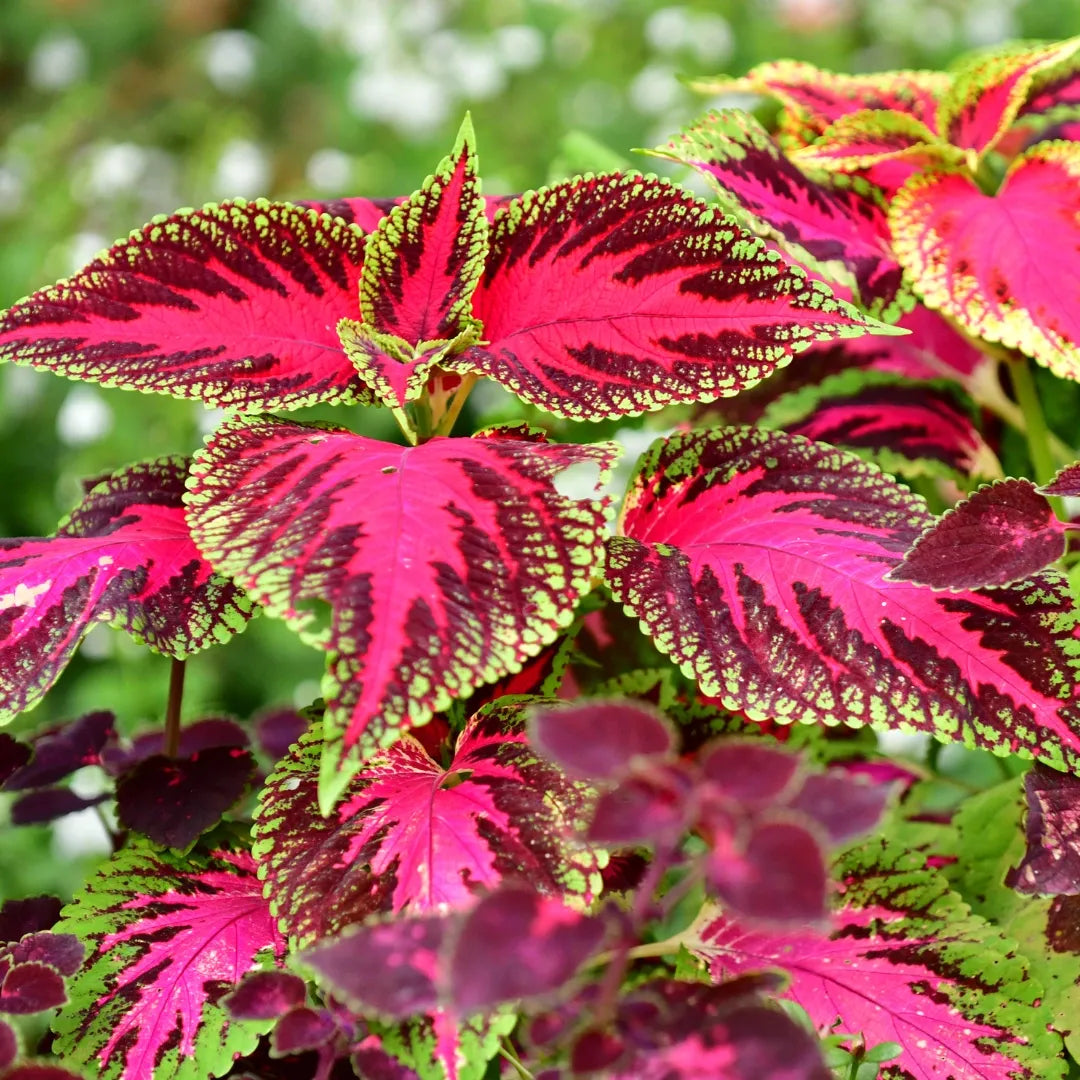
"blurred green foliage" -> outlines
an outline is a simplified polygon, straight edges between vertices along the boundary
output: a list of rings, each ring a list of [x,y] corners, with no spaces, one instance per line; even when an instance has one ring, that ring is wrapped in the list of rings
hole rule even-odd
[[[960,51],[1014,37],[1063,37],[1080,30],[1080,0],[645,0],[5,0],[0,30],[0,306],[73,271],[102,248],[155,214],[236,195],[299,198],[404,194],[414,189],[449,148],[465,108],[472,110],[487,191],[513,191],[539,185],[566,171],[631,158],[630,147],[654,145],[706,106],[680,83],[678,76],[741,72],[757,62],[787,56],[842,70],[945,66]],[[200,405],[95,388],[10,366],[0,368],[0,536],[47,534],[80,496],[80,480],[142,458],[194,450],[214,420]],[[323,658],[269,619],[258,619],[230,646],[196,658],[189,666],[185,717],[227,712],[245,717],[266,704],[305,703],[317,695]],[[93,708],[112,708],[127,731],[159,721],[165,701],[169,664],[104,627],[95,630],[44,705],[15,724],[15,732],[70,718]],[[34,831],[0,857],[0,896],[47,886],[33,871],[15,871],[45,834]],[[327,415],[378,437],[393,437],[389,418],[376,411]]]

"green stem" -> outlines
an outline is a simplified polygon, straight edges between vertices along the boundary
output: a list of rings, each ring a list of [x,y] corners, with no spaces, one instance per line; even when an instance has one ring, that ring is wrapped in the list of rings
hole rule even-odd
[[[521,1080],[535,1080],[533,1074],[520,1060],[510,1047],[505,1037],[501,1042],[499,1052],[500,1056],[510,1063],[517,1073]]]
[[[478,380],[479,376],[475,374],[468,374],[463,376],[460,384],[453,398],[447,411],[437,425],[436,434],[441,435],[449,435],[452,430],[473,387]]]
[[[409,443],[414,446],[417,445],[417,435],[407,414],[404,409],[393,407],[391,412]]]
[[[1055,474],[1054,458],[1051,449],[1051,435],[1042,410],[1029,361],[1025,357],[1019,356],[1009,360],[1009,371],[1017,401],[1024,415],[1027,446],[1034,469],[1036,483],[1047,484]]]
[[[163,750],[166,756],[173,757],[178,755],[180,738],[180,714],[183,695],[186,661],[173,658],[170,673],[170,679],[165,721],[164,743]]]

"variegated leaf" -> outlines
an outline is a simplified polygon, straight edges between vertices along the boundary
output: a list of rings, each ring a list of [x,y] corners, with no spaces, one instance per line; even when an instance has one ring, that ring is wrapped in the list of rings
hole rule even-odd
[[[743,928],[719,914],[690,948],[708,961],[714,980],[779,966],[792,979],[784,995],[801,1005],[820,1029],[859,1033],[867,1046],[890,1041],[904,1048],[898,1060],[881,1068],[881,1080],[1050,1080],[1064,1075],[1059,1039],[1047,1030],[1050,1014],[1041,1000],[1042,989],[1012,944],[990,923],[972,914],[937,871],[924,866],[924,857],[880,839],[850,850],[840,862],[841,892],[834,933],[826,937],[803,931],[780,935]]]
[[[922,499],[853,455],[795,436],[742,429],[720,429],[662,439],[645,455],[628,496],[619,536],[610,541],[606,577],[615,595],[662,649],[698,680],[703,691],[756,718],[922,731],[1007,754],[1019,752],[1053,762],[1080,762],[1080,717],[1072,697],[1078,671],[1072,635],[1078,619],[1062,575],[1050,570],[1007,589],[946,595],[885,578],[932,518]]]
[[[657,150],[659,154],[689,165],[706,175],[716,187],[726,209],[749,218],[756,232],[772,237],[799,262],[856,291],[862,306],[872,314],[893,321],[914,304],[909,291],[902,287],[902,270],[890,251],[887,218],[879,194],[864,183],[833,189],[813,181],[788,160],[754,117],[740,110],[727,109],[710,112]]]
[[[244,627],[252,606],[242,591],[215,574],[196,549],[185,523],[182,504],[188,461],[181,458],[165,458],[116,471],[95,485],[76,508],[59,525],[54,537],[0,540],[0,723],[37,703],[62,672],[85,633],[96,622],[105,621],[126,630],[157,652],[179,659],[232,636]]]
[[[720,216],[682,189],[654,177],[612,174],[581,178],[521,197],[496,217],[487,265],[474,299],[474,315],[482,321],[487,344],[466,350],[451,366],[489,376],[525,400],[555,414],[576,419],[598,419],[639,414],[675,402],[701,402],[735,394],[784,365],[814,341],[889,331],[834,297],[824,284],[812,281],[730,218]]]
[[[97,257],[75,276],[21,300],[0,319],[0,358],[111,386],[165,393],[239,410],[291,408],[321,402],[369,401],[370,395],[343,352],[335,329],[340,318],[356,311],[365,233],[357,226],[295,206],[261,200],[239,200],[160,217]]]
[[[262,419],[226,422],[195,461],[187,518],[199,545],[217,568],[233,577],[276,616],[311,632],[313,600],[330,605],[329,624],[310,636],[331,654],[323,686],[328,742],[324,779],[327,785],[347,783],[348,775],[333,776],[342,750],[358,749],[364,755],[395,740],[402,730],[421,724],[475,687],[516,670],[556,637],[589,587],[601,557],[606,503],[578,502],[557,493],[553,480],[569,466],[587,464],[602,475],[614,459],[613,447],[544,444],[513,437],[437,438],[415,447],[400,447],[344,431]]]
[[[1080,379],[1080,307],[1075,301],[1080,284],[1080,145],[1063,142],[1040,143],[1013,162],[997,195],[987,196],[963,175],[929,173],[913,178],[900,191],[889,208],[895,250],[925,304],[955,320],[968,334],[1023,351],[1063,378]]]
[[[493,888],[504,879],[518,878],[547,893],[589,901],[601,890],[599,873],[605,858],[573,839],[584,827],[588,792],[534,752],[526,739],[524,705],[487,706],[472,718],[457,739],[449,764],[439,764],[409,735],[366,762],[329,818],[319,817],[317,793],[322,732],[317,724],[277,767],[262,792],[255,831],[255,853],[271,906],[290,940],[302,946],[375,914],[435,912],[471,906],[480,890]]]
[[[69,983],[70,1002],[55,1019],[56,1049],[67,1062],[90,1068],[103,1080],[199,1080],[227,1072],[236,1056],[251,1052],[269,1022],[233,1022],[219,1000],[246,974],[281,945],[268,904],[263,898],[252,857],[246,852],[216,851],[207,855],[174,856],[135,842],[111,858],[65,910],[56,931],[77,933],[91,952],[81,971]]]

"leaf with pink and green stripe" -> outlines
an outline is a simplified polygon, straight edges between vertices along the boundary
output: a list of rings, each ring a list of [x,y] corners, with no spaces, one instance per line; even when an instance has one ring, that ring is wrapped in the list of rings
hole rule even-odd
[[[1080,145],[1064,142],[1039,143],[1012,163],[997,195],[986,195],[962,174],[929,173],[913,178],[899,191],[889,211],[896,255],[910,275],[914,288],[928,306],[953,319],[971,335],[1027,353],[1062,378],[1080,379],[1080,200]]]
[[[910,292],[902,286],[902,269],[891,254],[885,209],[879,194],[866,183],[833,189],[816,182],[790,163],[754,116],[739,110],[726,109],[709,112],[656,151],[658,155],[688,164],[709,178],[718,191],[725,210],[749,218],[756,233],[773,236],[795,260],[856,291],[862,306],[874,315],[893,321],[914,304]]]
[[[572,465],[590,466],[600,484],[617,451],[608,443],[585,446],[547,444],[509,436],[434,438],[416,447],[397,446],[336,429],[262,418],[224,423],[194,462],[187,518],[200,549],[221,572],[231,575],[275,616],[285,619],[330,653],[323,690],[326,706],[325,792],[348,781],[348,773],[335,774],[342,752],[367,756],[482,684],[518,670],[567,626],[600,565],[607,501],[576,501],[558,494],[553,481]],[[330,605],[328,624],[314,629],[312,607]]]
[[[90,626],[103,621],[124,629],[155,651],[179,659],[213,644],[223,642],[245,627],[252,604],[236,586],[216,575],[198,552],[185,523],[182,504],[188,461],[182,458],[166,458],[121,469],[98,482],[58,527],[55,536],[43,538],[0,539],[0,723],[37,704],[59,676]]]
[[[575,840],[586,824],[590,792],[532,750],[525,736],[525,704],[489,705],[473,716],[457,739],[447,765],[437,763],[416,740],[406,735],[365,763],[328,819],[318,813],[318,781],[323,732],[315,725],[279,765],[262,790],[255,829],[255,853],[270,903],[290,941],[302,946],[376,914],[435,912],[472,906],[480,890],[491,889],[504,879],[521,879],[548,894],[574,896],[587,903],[600,891],[600,872],[606,858]]]
[[[859,1033],[867,1045],[893,1041],[904,1049],[897,1060],[880,1071],[883,1080],[1052,1080],[1065,1074],[1058,1036],[1048,1031],[1051,1015],[1041,1000],[1043,990],[1010,940],[968,908],[939,872],[924,865],[924,857],[890,841],[876,840],[849,851],[839,862],[840,894],[833,932],[828,936],[807,932],[772,934],[742,927],[722,915],[704,927],[690,949],[708,961],[715,981],[779,966],[792,980],[783,995],[802,1006],[819,1029]]]
[[[660,439],[644,456],[625,503],[619,535],[610,540],[605,576],[616,598],[684,672],[697,678],[702,691],[755,720],[817,722],[925,732],[1004,753],[1021,753],[1054,763],[1080,763],[1080,716],[1071,695],[1078,676],[1073,634],[1078,620],[1063,575],[1049,570],[1002,590],[941,594],[886,577],[933,518],[922,499],[853,454],[791,435],[743,429],[720,429]]]
[[[594,420],[634,415],[679,402],[702,402],[733,395],[767,376],[815,341],[892,331],[866,318],[752,234],[671,183],[649,176],[611,174],[584,177],[525,195],[496,216],[487,263],[475,295],[473,313],[483,324],[484,346],[474,346],[448,362],[456,370],[489,376],[529,403],[568,418]]]
[[[356,312],[365,233],[346,221],[286,203],[239,200],[160,217],[103,253],[72,277],[20,301],[0,318],[0,361],[9,360],[104,385],[164,393],[238,410],[285,409],[322,402],[369,401],[372,397],[343,351],[335,328],[340,318]]]
[[[283,947],[249,853],[222,850],[176,856],[136,842],[113,856],[64,910],[56,931],[75,933],[88,945],[88,959],[69,984],[69,1002],[55,1020],[56,1049],[67,1062],[91,1069],[103,1080],[199,1080],[227,1072],[236,1056],[250,1053],[271,1023],[232,1021],[220,1001],[246,973],[262,965]]]

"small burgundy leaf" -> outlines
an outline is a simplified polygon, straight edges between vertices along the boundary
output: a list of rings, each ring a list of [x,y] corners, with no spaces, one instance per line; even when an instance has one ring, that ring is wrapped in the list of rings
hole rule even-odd
[[[275,1019],[282,1016],[290,1010],[304,1004],[306,997],[306,982],[301,978],[282,971],[257,971],[246,974],[235,990],[222,999],[222,1003],[232,1018],[263,1020]]]
[[[0,1073],[2,1073],[13,1064],[18,1053],[19,1049],[18,1039],[14,1030],[6,1021],[0,1019]]]
[[[1036,764],[1027,774],[1024,781],[1027,806],[1026,837],[1027,848],[1020,864],[1008,874],[1006,884],[1026,895],[1080,895],[1080,778]]]
[[[643,843],[672,843],[691,825],[690,808],[694,782],[687,772],[673,766],[666,769],[652,769],[646,774],[624,778],[598,799],[586,836],[590,842],[620,846]]]
[[[57,897],[42,895],[24,899],[6,900],[0,908],[0,944],[7,942],[18,942],[24,935],[50,929],[59,917],[62,904]]]
[[[0,733],[0,788],[5,788],[7,780],[27,763],[31,757],[32,751],[30,746],[15,739],[6,733]]]
[[[45,931],[27,935],[11,947],[7,954],[13,963],[18,964],[34,961],[44,963],[57,970],[61,975],[72,976],[80,968],[85,952],[85,947],[78,937],[72,934],[56,934]]]
[[[725,798],[747,805],[766,804],[780,800],[783,793],[795,784],[795,779],[800,770],[800,760],[796,755],[776,747],[764,745],[758,740],[724,739],[699,755],[699,763],[703,774],[720,792]]]
[[[277,761],[285,755],[293,744],[302,736],[309,726],[309,720],[295,709],[281,708],[268,711],[258,716],[255,726],[258,747],[270,760]]]
[[[984,486],[950,510],[919,537],[887,580],[908,581],[938,589],[961,590],[1010,584],[1026,578],[1053,563],[1065,553],[1064,524],[1057,519],[1050,504],[1030,480],[1008,479]]]
[[[83,1076],[67,1069],[50,1063],[29,1061],[17,1065],[4,1075],[4,1080],[86,1080]]]
[[[31,761],[11,775],[3,785],[5,791],[15,791],[48,785],[64,779],[79,768],[99,763],[101,750],[109,738],[115,735],[115,715],[107,710],[90,713],[56,731],[34,740]]]
[[[234,721],[223,718],[209,718],[181,727],[177,756],[182,758],[191,756],[200,751],[218,747],[242,748],[248,746],[249,736],[243,727]],[[129,744],[114,741],[105,746],[101,754],[101,762],[105,769],[116,777],[149,757],[164,753],[165,735],[159,728],[136,736]]]
[[[546,995],[563,987],[589,957],[599,950],[605,936],[605,923],[530,890],[506,887],[482,899],[466,917],[449,956],[446,985],[447,1001],[466,1015],[503,1002]]]
[[[1050,496],[1080,496],[1080,462],[1076,462],[1059,470],[1051,482],[1037,489],[1043,494]]]
[[[594,700],[568,707],[542,709],[533,713],[530,723],[530,737],[533,745],[573,775],[592,780],[612,780],[624,774],[643,759],[664,759],[672,753],[675,741],[673,729],[663,714],[639,702]]]
[[[138,763],[118,781],[116,789],[117,813],[122,826],[142,833],[157,843],[174,848],[186,849],[204,832],[213,827],[246,790],[254,776],[256,764],[250,752],[236,747],[211,747],[179,760],[155,754]]]
[[[842,843],[869,831],[877,824],[893,794],[893,788],[890,784],[861,782],[840,768],[823,774],[811,774],[807,776],[801,788],[789,802],[790,808],[808,815],[822,827],[832,844]]]
[[[45,963],[31,961],[14,965],[8,972],[0,988],[0,1013],[27,1015],[61,1006],[67,999],[64,978],[56,969]]]
[[[271,1037],[273,1051],[274,1055],[289,1055],[319,1048],[327,1044],[337,1030],[337,1026],[331,1017],[324,1012],[305,1007],[294,1009],[281,1018],[275,1027]]]
[[[105,801],[109,796],[105,793],[92,797],[86,798],[79,796],[72,790],[63,786],[40,789],[26,793],[14,801],[11,807],[11,823],[20,826],[46,823],[61,817],[90,808]]]

